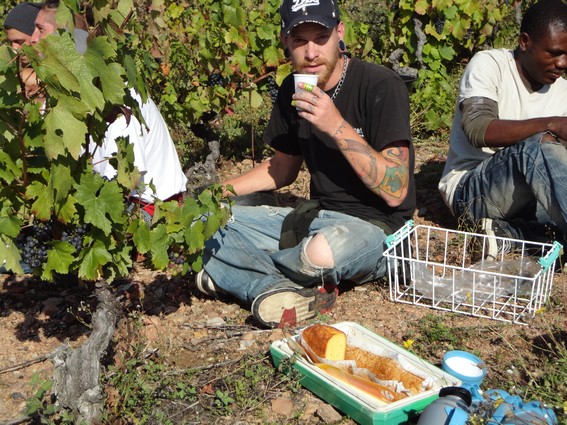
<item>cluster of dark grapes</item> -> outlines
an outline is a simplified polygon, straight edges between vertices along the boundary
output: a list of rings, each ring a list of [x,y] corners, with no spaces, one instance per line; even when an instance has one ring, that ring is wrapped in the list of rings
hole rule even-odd
[[[75,249],[75,251],[79,251],[83,245],[83,240],[84,236],[87,231],[87,227],[86,223],[81,225],[75,226],[68,228],[62,232],[61,237],[61,241],[66,241],[72,245]]]
[[[219,73],[214,73],[210,75],[209,76],[207,82],[207,86],[212,87],[216,86],[220,86],[225,87],[228,83],[228,79],[224,77]]]
[[[185,257],[180,247],[174,246],[170,248],[168,255],[169,259],[169,271],[175,274],[182,273],[183,265],[185,261]]]
[[[443,34],[445,23],[446,20],[445,17],[440,17],[438,18],[437,18],[434,24],[435,29],[438,34]]]
[[[278,87],[275,78],[271,76],[267,78],[268,84],[269,93],[271,98],[272,104],[275,103],[277,96],[278,91]]]
[[[176,252],[171,252],[170,251],[169,256],[170,263],[177,265],[182,265],[185,260],[184,256],[182,253]]]
[[[22,261],[34,269],[44,263],[47,258],[47,252],[49,248],[48,242],[52,239],[53,226],[51,222],[36,222],[30,227],[15,240],[20,250]]]
[[[53,221],[44,222],[38,221],[28,227],[24,228],[16,240],[16,244],[19,248],[23,263],[26,263],[31,269],[35,269],[42,265],[46,260],[51,241],[56,240],[67,241],[78,251],[82,248],[84,236],[88,229],[88,226],[84,224],[65,227],[61,233],[60,226],[55,226]]]

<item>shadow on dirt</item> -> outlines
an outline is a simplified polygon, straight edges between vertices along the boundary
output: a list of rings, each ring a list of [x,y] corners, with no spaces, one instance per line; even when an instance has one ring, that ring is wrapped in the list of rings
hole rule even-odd
[[[446,205],[438,189],[438,185],[445,164],[445,160],[430,160],[421,165],[419,171],[415,173],[417,216],[434,224],[444,228],[457,229],[457,222]]]
[[[61,341],[77,341],[81,336],[90,334],[91,315],[96,311],[98,302],[95,293],[94,284],[86,284],[69,277],[60,278],[55,282],[45,282],[32,276],[18,277],[5,274],[0,282],[0,316],[7,317],[14,312],[22,313],[24,319],[16,325],[15,337],[21,341],[40,341],[42,337],[53,337]],[[191,305],[193,275],[182,278],[169,277],[161,272],[144,276],[133,275],[129,278],[120,280],[110,285],[111,292],[117,298],[122,309],[121,316],[126,316],[130,313],[136,311],[152,316],[168,315],[175,312],[183,305]]]

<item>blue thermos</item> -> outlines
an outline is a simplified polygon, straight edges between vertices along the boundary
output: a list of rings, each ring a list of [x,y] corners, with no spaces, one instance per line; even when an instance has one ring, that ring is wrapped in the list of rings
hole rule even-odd
[[[439,393],[439,398],[426,407],[420,416],[417,425],[465,425],[469,415],[469,410],[472,400],[471,392],[467,389],[462,387],[443,387]]]

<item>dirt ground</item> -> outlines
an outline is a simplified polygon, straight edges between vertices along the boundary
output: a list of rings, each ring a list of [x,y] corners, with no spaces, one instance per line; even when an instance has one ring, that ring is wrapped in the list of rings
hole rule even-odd
[[[266,353],[271,343],[283,337],[282,330],[262,330],[257,327],[248,310],[229,299],[211,300],[197,294],[193,287],[193,277],[173,278],[162,273],[151,272],[139,266],[134,270],[130,279],[112,288],[121,298],[125,311],[138,312],[142,325],[140,331],[145,337],[147,352],[159,353],[162,360],[179,369],[194,367],[204,368],[237,360],[247,353]],[[443,354],[451,348],[444,342],[435,343],[414,334],[412,326],[427,315],[440,318],[447,327],[454,329],[467,327],[470,337],[459,346],[475,353],[482,358],[488,367],[487,386],[510,381],[523,365],[533,365],[535,375],[543,354],[537,349],[537,340],[543,338],[552,325],[558,323],[567,331],[566,313],[567,295],[565,274],[557,273],[553,280],[552,307],[537,316],[528,327],[444,312],[390,301],[386,280],[355,287],[342,288],[336,307],[328,313],[328,323],[348,321],[355,322],[399,345],[411,338],[415,344],[433,344],[427,348],[427,361],[440,365]],[[32,393],[30,381],[35,372],[46,378],[51,377],[53,365],[48,357],[61,344],[67,343],[74,347],[83,343],[89,335],[89,319],[93,300],[89,289],[72,282],[43,283],[33,279],[17,278],[4,275],[0,279],[0,404],[0,424],[7,423],[20,415]],[[266,416],[261,419],[250,416],[229,417],[212,419],[195,410],[192,423],[289,423],[291,415],[301,412],[301,423],[353,423],[310,392],[303,389],[299,395],[273,394],[266,400]],[[448,214],[435,187],[441,171],[443,158],[433,153],[418,162],[416,176],[419,208],[415,216],[415,222],[454,229],[456,223]],[[296,185],[276,195],[278,202],[292,204],[306,194],[306,182],[303,177]],[[227,164],[223,168],[225,174],[236,174],[251,166],[250,161],[242,164]],[[116,334],[126,336],[131,330],[122,320]],[[560,336],[565,341],[567,332]]]

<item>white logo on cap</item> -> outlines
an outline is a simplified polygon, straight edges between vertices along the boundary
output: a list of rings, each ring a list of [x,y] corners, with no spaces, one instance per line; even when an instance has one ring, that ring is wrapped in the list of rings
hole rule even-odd
[[[295,12],[309,6],[316,6],[320,5],[319,0],[293,0],[293,4],[290,11]]]

